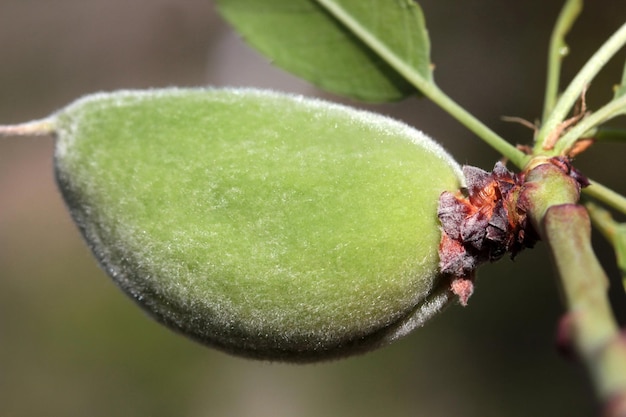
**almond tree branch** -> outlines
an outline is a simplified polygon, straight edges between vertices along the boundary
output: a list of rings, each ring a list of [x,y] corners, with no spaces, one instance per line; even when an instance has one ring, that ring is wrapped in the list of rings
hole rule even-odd
[[[566,318],[568,339],[572,347],[589,372],[598,397],[604,406],[606,417],[626,416],[626,339],[620,333],[609,302],[607,292],[608,280],[591,247],[591,230],[589,217],[585,208],[577,204],[579,193],[577,184],[554,165],[543,164],[528,172],[527,181],[521,199],[537,231],[548,246],[560,279],[561,292],[567,309]]]

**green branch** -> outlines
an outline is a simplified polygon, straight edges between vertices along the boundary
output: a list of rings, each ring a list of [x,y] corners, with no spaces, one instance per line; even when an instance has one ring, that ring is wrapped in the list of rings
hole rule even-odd
[[[620,115],[626,114],[626,95],[625,95],[611,101],[599,109],[583,119],[563,135],[556,144],[554,149],[557,155],[562,155],[572,148],[579,139],[585,137],[587,132],[613,118]]]
[[[625,214],[626,214],[626,197],[595,181],[591,181],[591,185],[583,190],[586,195],[590,196],[599,201]]]
[[[560,284],[567,309],[566,317],[568,341],[590,373],[597,395],[605,407],[606,416],[624,415],[615,411],[614,405],[626,406],[626,340],[621,336],[607,296],[608,280],[591,247],[591,227],[588,214],[584,207],[576,204],[578,199],[578,186],[575,181],[553,165],[544,163],[527,173],[527,182],[520,198],[523,202],[533,225],[548,246],[555,266],[560,277]]]
[[[535,149],[541,152],[545,140],[550,134],[563,121],[583,92],[595,76],[604,66],[626,43],[626,24],[624,24],[612,35],[588,61],[574,78],[570,84],[563,93],[549,116],[544,122],[538,134]]]
[[[580,358],[585,364],[592,378],[597,395],[606,406],[607,415],[619,415],[610,413],[610,404],[626,401],[626,340],[621,337],[607,295],[608,280],[590,245],[590,224],[587,212],[583,207],[576,205],[553,206],[545,215],[541,234],[550,249],[555,264],[561,278],[562,292],[568,308],[568,321],[572,344]]]
[[[568,48],[565,42],[565,37],[570,30],[574,22],[582,10],[583,4],[583,0],[568,0],[561,11],[551,37],[550,46],[548,57],[547,81],[544,102],[544,107],[543,120],[546,120],[554,107],[558,96],[559,80],[562,60],[568,54]]]
[[[598,126],[598,127],[589,132],[589,137],[593,138],[598,142],[617,142],[622,143],[626,142],[626,129],[622,128],[609,127],[603,126]]]
[[[623,286],[626,290],[626,224],[616,222],[608,211],[592,203],[585,204],[591,219],[592,225],[599,230],[602,234],[613,247],[615,252],[618,267],[621,273]]]
[[[408,63],[391,50],[366,27],[356,20],[334,0],[315,0],[332,15],[343,24],[362,41],[418,89],[421,93],[446,111],[498,152],[505,156],[515,165],[522,168],[527,160],[527,156],[494,132],[450,98],[431,81],[425,78]]]

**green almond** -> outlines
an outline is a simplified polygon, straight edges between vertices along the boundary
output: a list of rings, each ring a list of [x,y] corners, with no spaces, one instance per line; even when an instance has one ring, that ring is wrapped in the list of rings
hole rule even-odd
[[[437,220],[437,202],[441,191],[459,189],[462,175],[454,160],[425,135],[389,118],[317,100],[257,90],[219,89],[166,89],[95,94],[79,100],[52,117],[57,138],[55,159],[58,184],[75,220],[100,263],[120,287],[155,318],[170,327],[204,343],[235,354],[271,360],[310,361],[348,355],[381,346],[404,335],[430,318],[452,299],[437,270],[440,232]]]

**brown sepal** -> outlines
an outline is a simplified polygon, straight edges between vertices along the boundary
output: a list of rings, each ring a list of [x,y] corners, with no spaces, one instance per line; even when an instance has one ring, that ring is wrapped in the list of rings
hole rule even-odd
[[[469,166],[462,167],[467,186],[465,192],[445,192],[440,195],[438,214],[442,229],[442,236],[439,248],[440,264],[440,271],[450,277],[451,289],[459,298],[461,304],[465,305],[473,290],[474,271],[482,263],[499,259],[509,251],[513,257],[525,247],[532,247],[537,239],[537,235],[532,228],[526,218],[526,213],[517,207],[517,195],[524,178],[509,171],[502,163],[498,162],[491,173],[478,168]]]

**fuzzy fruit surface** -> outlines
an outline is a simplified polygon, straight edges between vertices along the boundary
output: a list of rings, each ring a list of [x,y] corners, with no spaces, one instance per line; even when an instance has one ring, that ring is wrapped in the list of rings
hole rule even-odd
[[[228,352],[256,358],[305,361],[345,355],[372,348],[405,334],[408,328],[423,324],[414,316],[433,314],[449,301],[447,289],[433,298],[439,279],[437,200],[442,191],[459,189],[462,176],[456,163],[436,144],[420,132],[384,117],[315,100],[253,90],[170,89],[142,92],[132,91],[93,95],[80,100],[55,115],[57,142],[55,158],[58,183],[74,218],[98,260],[119,286],[159,321],[195,339]]]

